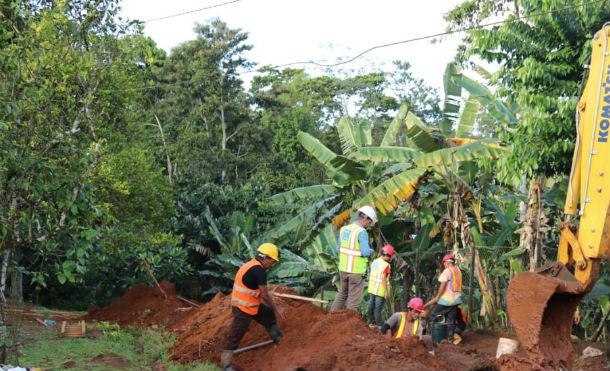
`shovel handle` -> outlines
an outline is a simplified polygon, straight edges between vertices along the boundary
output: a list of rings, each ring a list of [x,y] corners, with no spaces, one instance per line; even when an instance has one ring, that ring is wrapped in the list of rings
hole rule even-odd
[[[268,340],[263,342],[251,345],[237,349],[233,351],[233,354],[236,354],[244,352],[262,347],[273,343],[275,341],[271,340]]]

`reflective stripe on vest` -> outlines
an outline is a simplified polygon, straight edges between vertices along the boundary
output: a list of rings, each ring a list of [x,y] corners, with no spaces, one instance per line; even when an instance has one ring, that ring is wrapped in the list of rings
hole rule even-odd
[[[452,273],[451,286],[451,290],[456,293],[461,292],[462,286],[462,277],[461,272],[457,266],[450,266],[449,269],[450,269]]]
[[[366,268],[367,258],[361,256],[360,247],[358,239],[359,234],[364,231],[364,228],[354,223],[343,227],[342,227],[339,234],[340,241],[339,258],[339,271],[350,273],[362,274],[366,273]]]
[[[255,259],[253,259],[241,266],[236,275],[232,291],[231,304],[246,313],[252,315],[256,315],[258,312],[259,306],[262,300],[260,296],[260,289],[252,290],[245,286],[243,282],[243,277],[248,270],[255,266],[263,266]]]
[[[380,257],[371,262],[371,268],[368,286],[368,292],[381,297],[385,297],[388,281],[386,276],[385,271],[390,264]]]
[[[401,320],[398,331],[396,333],[395,338],[400,338],[407,335],[404,330],[405,330],[407,322],[406,320],[407,314],[406,312],[401,312]],[[419,328],[419,318],[413,322],[411,333],[413,336],[417,335]]]

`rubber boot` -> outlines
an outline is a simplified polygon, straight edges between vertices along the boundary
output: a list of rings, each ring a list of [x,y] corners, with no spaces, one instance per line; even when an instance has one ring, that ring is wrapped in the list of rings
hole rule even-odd
[[[233,351],[231,350],[223,350],[221,353],[221,367],[223,371],[233,371],[232,364],[231,366],[233,355]]]
[[[275,343],[278,343],[281,339],[283,336],[282,332],[280,331],[278,326],[275,323],[274,325],[270,326],[267,330],[269,334]]]

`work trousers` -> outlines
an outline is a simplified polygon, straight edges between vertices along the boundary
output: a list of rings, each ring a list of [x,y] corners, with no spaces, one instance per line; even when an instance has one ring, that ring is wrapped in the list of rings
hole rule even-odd
[[[277,325],[276,317],[272,309],[266,305],[262,304],[259,307],[258,313],[254,315],[247,314],[236,307],[232,307],[233,319],[228,333],[226,337],[223,349],[226,350],[234,350],[238,348],[239,343],[247,331],[252,320],[256,321],[264,327],[269,332],[272,326]]]
[[[442,317],[444,316],[445,321],[444,322],[448,324],[455,324],[458,314],[458,308],[459,304],[452,306],[447,306],[439,304],[436,304],[430,313],[429,318],[433,321],[443,322]]]
[[[347,304],[346,309],[357,310],[362,300],[365,280],[365,275],[363,274],[348,273],[344,272],[339,272],[340,276],[340,287],[331,308],[331,311],[342,309],[347,299]]]
[[[439,322],[445,322],[447,325],[447,338],[450,342],[453,340],[453,336],[456,328],[456,323],[459,313],[458,304],[451,306],[447,306],[439,304],[436,304],[430,313],[429,317],[432,321]]]
[[[370,300],[368,308],[368,317],[369,323],[379,326],[381,326],[383,323],[381,316],[383,307],[385,302],[385,298],[383,297],[372,294],[370,294]]]

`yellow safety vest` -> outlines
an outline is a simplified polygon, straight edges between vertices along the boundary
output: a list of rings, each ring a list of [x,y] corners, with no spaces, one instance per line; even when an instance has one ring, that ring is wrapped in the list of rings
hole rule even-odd
[[[401,321],[398,329],[395,335],[395,338],[398,339],[405,336],[409,336],[408,335],[404,330],[405,330],[407,321],[406,322],[407,313],[405,312],[401,312]],[[415,336],[417,335],[419,328],[419,318],[413,322],[412,330],[410,335]]]
[[[368,292],[371,294],[376,295],[381,297],[385,297],[387,291],[388,281],[388,277],[384,273],[386,269],[390,264],[380,257],[379,257],[371,263],[371,267],[368,286]]]
[[[360,247],[358,237],[361,232],[365,232],[365,229],[354,223],[343,227],[342,227],[339,235],[340,241],[339,264],[339,271],[349,273],[363,274],[366,273],[366,269],[368,258],[361,256]]]

